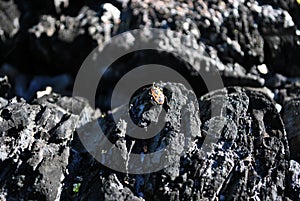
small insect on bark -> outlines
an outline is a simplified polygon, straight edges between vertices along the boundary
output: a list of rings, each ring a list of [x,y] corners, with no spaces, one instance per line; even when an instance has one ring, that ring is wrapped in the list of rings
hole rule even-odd
[[[153,85],[151,88],[151,94],[154,100],[160,105],[164,104],[165,100],[165,97],[161,89],[160,88]]]

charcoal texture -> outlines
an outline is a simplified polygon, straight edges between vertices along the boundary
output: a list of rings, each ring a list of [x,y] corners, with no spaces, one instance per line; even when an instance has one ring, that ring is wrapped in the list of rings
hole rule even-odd
[[[300,84],[299,80],[300,72],[300,0],[211,0],[155,1],[127,0],[105,1],[77,0],[1,0],[0,5],[0,200],[183,200],[300,200]],[[72,97],[73,84],[79,69],[88,55],[96,48],[95,58],[108,49],[110,42],[117,47],[100,59],[110,60],[110,54],[124,52],[130,48],[141,45],[139,40],[125,31],[140,29],[140,36],[146,44],[150,42],[160,51],[148,50],[130,53],[113,64],[114,68],[104,78],[102,92],[95,95],[95,109],[85,97]],[[192,89],[173,81],[161,81],[143,86],[132,95],[127,107],[111,108],[110,95],[119,79],[135,66],[141,66],[149,63],[162,64],[178,71],[191,85]],[[166,161],[168,165],[161,170],[143,174],[129,174],[130,170],[142,170],[130,157],[131,153],[140,154],[140,163],[149,164],[153,168]],[[137,126],[150,134],[151,125],[161,125],[150,139],[136,139],[132,134],[132,126]],[[92,154],[101,152],[105,137],[117,148],[121,150],[120,155],[110,151],[102,155],[101,162]],[[223,83],[210,90],[206,86],[202,76],[207,76],[212,81],[216,80],[219,73]],[[157,101],[151,92],[151,86],[157,86],[164,96],[163,104]],[[144,155],[158,151],[167,147],[166,157],[154,157],[147,161]],[[94,127],[100,127],[105,135],[99,136],[94,131]],[[110,170],[109,165],[118,165],[123,171]],[[122,33],[119,41],[110,41],[112,37]],[[141,73],[135,78],[144,79],[150,75]],[[157,28],[165,31],[155,33],[149,28]],[[118,98],[122,99],[128,91],[122,91]],[[86,147],[86,139],[91,143]],[[86,89],[90,89],[87,80]]]
[[[93,200],[97,199],[110,200],[138,200],[142,199],[151,200],[195,200],[204,199],[213,200],[220,199],[231,200],[236,198],[243,199],[251,198],[265,200],[283,200],[289,198],[294,200],[299,198],[299,187],[297,169],[299,165],[296,161],[290,160],[287,138],[282,120],[274,104],[267,95],[254,90],[235,87],[231,88],[226,88],[212,92],[200,98],[200,108],[198,112],[193,106],[189,109],[180,108],[186,104],[183,100],[193,100],[187,97],[190,92],[181,85],[173,83],[159,83],[160,88],[169,88],[171,97],[169,103],[169,125],[158,135],[166,137],[147,141],[148,151],[154,151],[168,141],[173,144],[175,149],[170,148],[169,159],[173,165],[159,172],[142,175],[130,175],[123,173],[115,173],[101,165],[90,156],[84,148],[75,132],[76,126],[88,124],[99,118],[100,113],[90,108],[85,100],[79,98],[75,99],[63,97],[53,94],[37,99],[30,105],[21,99],[14,98],[6,102],[1,109],[1,195],[9,200],[30,199],[46,200],[73,199]],[[105,117],[99,120],[105,122],[111,139],[115,139],[117,146],[124,144],[124,152],[129,153],[125,143],[133,139],[120,135],[122,128]],[[195,134],[194,139],[189,143],[190,149],[184,153],[180,153],[180,138],[185,137],[186,133],[180,134],[178,128],[187,123],[195,127],[191,127]],[[206,137],[217,138],[216,144],[203,144]],[[192,117],[185,113],[179,122],[176,117],[183,111],[188,111],[196,116]],[[142,152],[140,141],[133,146],[133,151]],[[211,105],[219,106],[219,113],[212,115]],[[77,108],[73,114],[70,106],[71,101],[76,101]],[[212,146],[209,152],[202,151],[204,146]],[[73,187],[80,184],[78,192]],[[83,115],[79,115],[79,111],[83,111]],[[202,124],[201,130],[196,128]]]

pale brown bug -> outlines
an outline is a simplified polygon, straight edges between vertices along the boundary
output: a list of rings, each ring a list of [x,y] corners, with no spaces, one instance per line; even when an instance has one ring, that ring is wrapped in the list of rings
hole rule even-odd
[[[164,104],[165,100],[165,97],[161,89],[160,88],[153,85],[151,88],[151,94],[154,100],[160,105]]]

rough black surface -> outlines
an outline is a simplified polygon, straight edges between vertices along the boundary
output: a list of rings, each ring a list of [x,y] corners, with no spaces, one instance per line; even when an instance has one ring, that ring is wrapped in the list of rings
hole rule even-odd
[[[20,16],[20,12],[17,7],[14,1],[1,1],[0,4],[0,53],[0,57],[1,61],[8,55],[10,54],[16,44],[16,41],[12,38],[18,33],[20,26],[19,20]]]
[[[187,1],[179,2],[173,1],[160,3],[135,1],[130,2],[124,1],[123,5],[117,2],[110,2],[117,8],[109,10],[104,6],[106,2],[82,1],[52,1],[48,0],[42,4],[36,1],[31,2],[23,1],[4,3],[12,9],[11,15],[15,16],[20,25],[20,30],[17,35],[12,35],[11,41],[1,40],[4,46],[8,47],[11,51],[4,51],[1,71],[3,75],[7,75],[16,88],[15,93],[27,100],[35,93],[27,89],[18,89],[31,85],[31,79],[27,80],[28,74],[56,74],[67,73],[74,76],[85,58],[97,45],[101,47],[112,36],[125,31],[146,26],[173,30],[185,34],[186,39],[179,41],[192,50],[184,52],[197,70],[197,54],[207,54],[216,61],[226,86],[232,85],[261,87],[266,83],[269,87],[274,81],[273,77],[280,73],[285,75],[294,76],[298,75],[299,32],[297,26],[299,22],[298,5],[296,1],[286,3],[265,1]],[[167,51],[173,51],[172,45],[177,39],[172,36],[162,36],[165,41]],[[263,73],[256,69],[262,64],[266,65],[267,71]],[[130,44],[132,40],[124,38],[124,45]],[[66,92],[59,88],[57,92]],[[1,26],[5,27],[6,20]],[[141,60],[148,56],[143,56]]]
[[[256,199],[267,200],[290,199],[295,200],[299,198],[298,168],[299,164],[295,161],[290,161],[287,137],[281,119],[273,102],[265,94],[250,89],[236,88],[227,88],[210,93],[200,98],[200,111],[195,110],[194,103],[187,104],[188,109],[180,108],[186,104],[183,100],[193,100],[188,97],[189,92],[181,85],[169,83],[162,83],[158,86],[170,89],[169,114],[169,129],[163,129],[158,140],[146,141],[144,145],[148,149],[141,149],[141,142],[137,142],[132,149],[126,149],[126,144],[133,140],[122,134],[122,127],[109,122],[109,118],[101,118],[101,123],[106,122],[107,130],[116,141],[117,146],[125,146],[125,154],[131,151],[140,152],[154,151],[167,142],[171,143],[171,151],[169,157],[173,165],[159,172],[142,175],[130,175],[114,172],[101,165],[88,154],[74,131],[77,126],[83,125],[99,117],[100,113],[91,109],[83,99],[67,98],[53,94],[37,99],[31,104],[15,98],[8,101],[2,99],[1,120],[1,195],[8,200],[32,199],[45,200],[64,200],[69,199],[92,200],[139,200],[143,199],[148,200],[197,200],[201,199],[218,200],[246,199],[250,197]],[[179,127],[188,123],[195,127],[201,125],[200,118],[202,123],[201,129],[190,139],[188,151],[182,154],[179,147],[181,139],[188,133],[181,133]],[[217,138],[216,144],[202,144],[206,137]],[[77,102],[77,112],[71,114],[70,105],[72,100]],[[211,104],[219,106],[220,113],[211,115]],[[210,152],[204,152],[201,147],[212,146]],[[185,111],[180,121],[175,117]],[[82,109],[84,113],[79,118],[78,114]],[[187,110],[195,116],[187,115]]]
[[[281,89],[278,96],[281,103],[282,103],[283,107],[282,112],[283,120],[285,123],[285,125],[289,141],[290,148],[291,154],[292,152],[291,157],[298,161],[300,161],[300,157],[299,152],[300,154],[299,145],[299,120],[300,122],[299,115],[300,110],[299,107],[300,102],[299,97],[300,87],[299,82],[295,82],[295,83],[287,85],[285,89]]]
[[[1,0],[0,5],[0,176],[0,200],[234,200],[300,200],[300,134],[300,98],[299,70],[300,38],[300,2],[295,0],[221,0],[146,1],[42,0]],[[161,122],[159,116],[166,112],[167,122],[154,138],[140,141],[129,136],[128,123],[123,119],[113,122],[114,108],[108,108],[109,101],[106,96],[113,90],[112,85],[131,66],[154,62],[153,60],[173,67],[188,79],[195,92],[197,99],[180,83],[158,83],[167,99],[163,105],[156,104],[147,87],[132,98],[132,107],[121,115],[131,115],[133,122],[143,127]],[[97,104],[103,111],[91,109],[87,100],[80,97],[70,98],[75,75],[86,57],[96,46],[100,52],[108,40],[115,35],[135,28],[145,28],[141,35],[158,39],[154,42],[163,52],[135,52],[117,63],[115,70],[110,75],[104,90],[104,98],[97,96]],[[81,143],[76,129],[85,130],[86,134],[95,135],[85,128],[99,125],[104,129],[109,140],[124,152],[119,156],[111,155],[108,161],[119,164],[121,160],[123,169],[137,168],[130,162],[129,153],[148,154],[170,145],[169,156],[165,159],[173,164],[158,172],[141,175],[132,175],[111,170],[95,160]],[[219,71],[225,87],[209,93],[196,70],[213,78],[215,69]],[[136,44],[130,35],[123,35],[122,42],[118,41],[121,51]],[[147,31],[147,26],[179,32],[175,36],[169,32],[153,35]],[[101,139],[96,139],[95,148],[101,144]],[[178,55],[190,63],[178,59]],[[216,143],[207,143],[206,138]],[[146,75],[139,75],[141,80]],[[75,101],[76,108],[71,107]]]
[[[5,57],[5,62],[12,63],[24,71],[28,71],[27,66],[30,66],[31,72],[46,73],[76,72],[83,60],[92,49],[100,45],[111,36],[124,31],[147,26],[174,30],[190,35],[199,42],[204,42],[206,51],[213,57],[219,57],[222,62],[229,64],[239,63],[244,68],[248,70],[255,66],[264,63],[273,71],[289,75],[299,75],[297,68],[299,64],[297,58],[299,47],[299,36],[296,32],[299,19],[298,5],[296,1],[285,3],[279,3],[259,1],[187,1],[179,2],[175,1],[155,3],[151,1],[147,2],[137,1],[128,2],[124,1],[123,7],[116,2],[110,2],[120,10],[115,16],[106,13],[116,12],[112,10],[108,10],[103,6],[105,2],[83,1],[72,1],[66,0],[62,7],[55,4],[64,1],[46,1],[42,4],[36,1],[31,2],[23,1],[15,1],[15,4],[12,0],[7,3],[2,3],[4,8],[9,7],[12,11],[3,18],[2,29],[12,37],[20,25],[19,36],[13,39],[14,43],[5,42],[13,51]],[[17,19],[18,24],[14,25],[12,21],[3,19]],[[21,54],[29,47],[30,53]]]
[[[76,126],[80,123],[85,123],[93,119],[94,112],[86,106],[86,102],[81,99],[76,100],[78,103],[78,110],[87,109],[81,120],[78,115],[69,113],[68,102],[70,98],[61,98],[56,95],[54,95],[41,99],[31,105],[20,99],[14,98],[1,105],[1,194],[8,200],[19,200],[23,199],[27,200],[31,199],[40,200],[59,200],[61,193],[65,176],[67,173],[67,168],[71,150],[70,144],[72,140]]]

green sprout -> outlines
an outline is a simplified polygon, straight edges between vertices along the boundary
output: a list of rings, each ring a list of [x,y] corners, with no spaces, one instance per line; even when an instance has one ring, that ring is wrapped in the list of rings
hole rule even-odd
[[[73,186],[73,191],[74,193],[78,193],[81,185],[81,183],[74,183]]]

